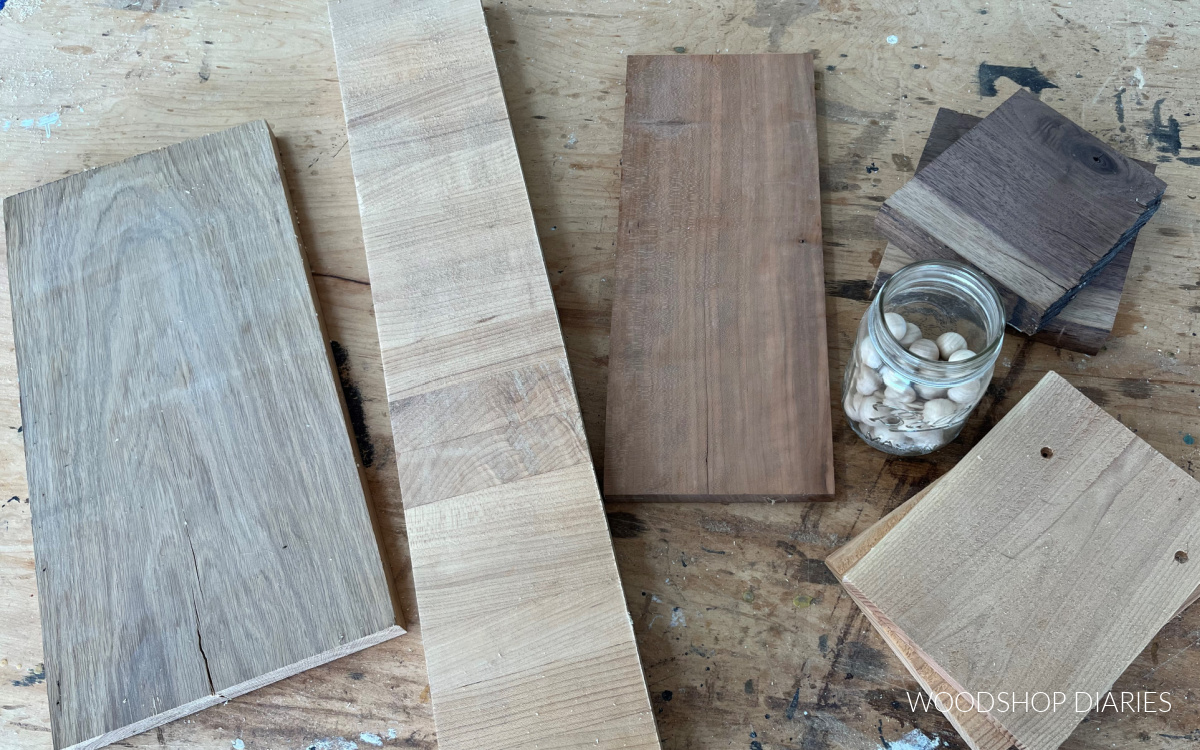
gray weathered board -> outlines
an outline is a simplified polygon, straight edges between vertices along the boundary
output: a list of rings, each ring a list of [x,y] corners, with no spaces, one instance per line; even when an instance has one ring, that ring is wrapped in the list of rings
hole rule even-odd
[[[270,131],[260,120],[60,180],[6,199],[4,213],[48,691],[54,747],[94,748],[119,740],[402,633],[370,514]]]

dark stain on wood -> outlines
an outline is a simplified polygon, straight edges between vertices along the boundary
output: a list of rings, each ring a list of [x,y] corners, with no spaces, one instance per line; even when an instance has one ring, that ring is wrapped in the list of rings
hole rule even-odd
[[[998,95],[995,83],[1001,77],[1008,78],[1018,85],[1028,89],[1037,95],[1046,88],[1058,88],[1058,86],[1050,81],[1035,67],[1006,66],[1002,65],[991,65],[985,62],[981,62],[978,70],[979,92],[981,96],[994,97]]]
[[[1177,156],[1181,150],[1180,123],[1172,116],[1168,116],[1167,122],[1163,122],[1161,109],[1166,98],[1156,100],[1152,112],[1152,119],[1147,125],[1147,137],[1156,147],[1159,152],[1172,154]]]
[[[838,581],[829,570],[826,566],[823,560],[809,559],[805,559],[800,562],[798,573],[800,580],[810,583],[834,586],[838,585]]]
[[[1075,387],[1089,399],[1098,405],[1103,407],[1109,403],[1110,399],[1103,389],[1090,386],[1077,386]]]
[[[869,301],[872,282],[865,280],[837,280],[826,282],[825,287],[826,295],[838,298],[864,302]]]
[[[1149,380],[1137,379],[1122,379],[1119,383],[1119,389],[1121,393],[1130,398],[1140,400],[1150,398],[1152,390]]]
[[[12,681],[12,685],[18,687],[32,687],[36,685],[44,683],[46,676],[45,669],[43,664],[39,664],[35,669],[30,669],[27,674],[19,679]]]
[[[650,529],[645,523],[633,513],[620,511],[607,513],[607,518],[610,531],[613,538],[625,539],[638,537]]]
[[[351,376],[348,352],[335,340],[330,343],[354,436],[357,444],[363,467],[370,467],[374,464],[375,450],[366,422],[361,390]]]

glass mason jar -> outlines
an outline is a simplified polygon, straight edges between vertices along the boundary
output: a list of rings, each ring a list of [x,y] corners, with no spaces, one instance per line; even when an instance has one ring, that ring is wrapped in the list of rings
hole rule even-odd
[[[843,382],[843,408],[853,430],[873,447],[897,455],[920,455],[932,452],[956,438],[989,384],[1003,341],[1006,314],[996,289],[983,275],[960,262],[940,260],[916,262],[902,268],[886,281],[862,318]]]

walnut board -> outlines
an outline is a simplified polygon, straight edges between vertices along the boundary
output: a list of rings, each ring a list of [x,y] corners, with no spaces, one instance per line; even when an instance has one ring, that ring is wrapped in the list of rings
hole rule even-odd
[[[856,541],[851,550],[834,555],[829,566],[927,690],[935,679],[957,692],[1044,691],[1104,693],[1164,624],[1194,600],[1200,585],[1200,569],[1178,553],[1200,546],[1200,484],[1051,371],[955,468],[908,505],[901,517],[867,533],[865,555]],[[1067,738],[1083,715],[1069,712],[990,711],[987,718],[1027,750],[1052,750]],[[961,732],[980,717],[950,717]],[[1128,604],[1116,612],[1105,603],[1116,600]]]
[[[656,748],[660,747],[549,285],[484,17],[477,0],[340,0],[329,7],[359,202],[434,714],[439,748]]]
[[[1009,324],[1031,335],[1049,323],[1077,293],[1126,247],[1159,206],[1166,184],[1027,92],[1019,90],[887,199],[876,216],[875,228],[914,259],[959,258],[983,270],[1008,296]]]
[[[811,55],[805,54],[723,55],[630,55],[628,61],[617,263],[609,362],[604,491],[609,500],[780,500],[832,495],[834,488],[815,104]]]
[[[258,121],[49,183],[6,199],[4,212],[53,743],[55,747],[98,748],[401,633],[361,478],[270,132]]]
[[[1136,235],[1060,312],[1032,337],[1035,341],[1091,355],[1099,353],[1110,334],[1115,320],[1136,242]],[[920,171],[984,118],[940,107],[915,170]],[[913,262],[913,258],[893,243],[887,243],[870,292],[872,298],[889,277],[902,267]],[[1154,174],[1157,165],[1135,159],[1130,160]],[[1006,309],[1013,310],[1015,297],[1006,294]]]

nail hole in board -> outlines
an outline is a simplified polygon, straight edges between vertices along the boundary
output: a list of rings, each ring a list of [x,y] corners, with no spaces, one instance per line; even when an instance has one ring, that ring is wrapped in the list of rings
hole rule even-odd
[[[1042,447],[1040,453],[1042,457],[1047,459],[1051,458],[1054,454],[1052,449],[1048,447]]]
[[[1182,564],[1188,562],[1188,554],[1184,551],[1180,550],[1175,553],[1174,557],[1175,561]]]

